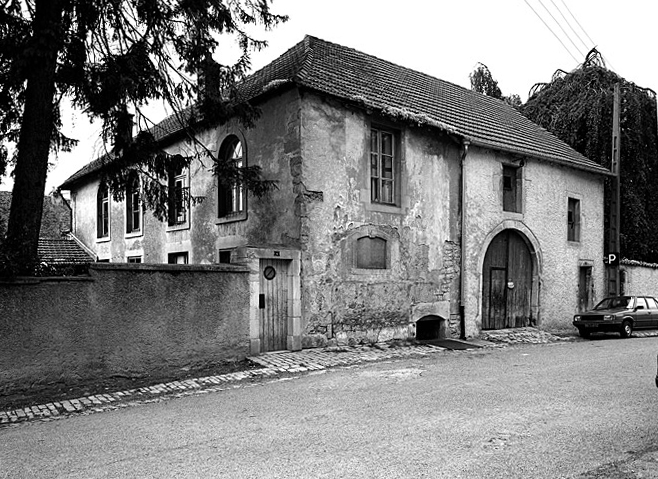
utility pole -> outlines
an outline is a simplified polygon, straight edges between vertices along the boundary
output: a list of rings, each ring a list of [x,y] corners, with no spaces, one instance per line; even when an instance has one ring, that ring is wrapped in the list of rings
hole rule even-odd
[[[620,249],[619,232],[620,234],[620,86],[617,82],[614,87],[613,113],[612,146],[611,172],[614,176],[612,178],[611,196],[609,218],[608,254],[607,258],[608,270],[608,295],[617,297],[620,293],[619,269]]]

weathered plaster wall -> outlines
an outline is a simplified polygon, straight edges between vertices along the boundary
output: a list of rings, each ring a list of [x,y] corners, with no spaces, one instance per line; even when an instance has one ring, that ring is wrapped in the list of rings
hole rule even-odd
[[[97,241],[95,217],[96,185],[92,183],[77,189],[73,200],[75,233],[103,259],[124,263],[129,255],[142,255],[145,262],[167,262],[167,253],[188,251],[190,263],[217,263],[219,250],[252,247],[264,254],[279,247],[285,250],[300,249],[301,315],[306,347],[323,343],[329,338],[356,341],[406,337],[414,331],[410,324],[427,315],[444,318],[442,335],[460,335],[459,309],[461,253],[460,164],[461,147],[457,142],[434,129],[407,126],[292,88],[260,104],[262,114],[253,129],[245,129],[233,122],[202,133],[198,139],[211,150],[216,152],[229,134],[243,139],[248,165],[261,165],[263,176],[277,181],[277,189],[264,199],[248,196],[246,220],[226,222],[217,219],[217,181],[207,162],[194,162],[190,169],[191,195],[204,200],[191,208],[190,226],[172,231],[146,211],[143,236],[125,237],[125,203],[112,202],[111,241]],[[530,158],[523,168],[523,213],[502,212],[502,163],[517,161],[506,155],[471,146],[465,162],[465,311],[467,336],[477,335],[481,324],[482,263],[489,243],[503,228],[514,228],[525,234],[536,253],[538,294],[532,305],[541,328],[565,327],[577,307],[579,264],[593,264],[594,301],[602,297],[603,277],[603,178]],[[389,126],[400,133],[400,204],[394,207],[373,204],[370,200],[369,141],[371,124]],[[360,236],[378,236],[387,239],[389,266],[386,270],[356,269],[354,243]],[[579,243],[567,242],[567,197],[581,199],[582,237]],[[172,153],[192,147],[181,141],[169,148]],[[259,292],[252,289],[252,304]]]
[[[299,247],[300,221],[294,210],[296,195],[294,188],[294,171],[299,149],[299,98],[296,91],[290,90],[260,105],[261,114],[254,127],[246,129],[233,120],[208,133],[208,147],[217,152],[228,135],[237,135],[243,142],[243,148],[248,164],[260,166],[263,178],[276,181],[276,187],[267,197],[259,198],[249,195],[247,201],[247,219],[242,221],[222,222],[217,220],[218,181],[211,171],[205,170],[196,172],[192,180],[198,194],[206,197],[202,204],[195,207],[194,213],[196,220],[192,227],[192,242],[195,253],[195,261],[199,262],[199,258],[209,262],[217,261],[218,250],[247,246],[266,246]]]
[[[25,283],[0,283],[0,393],[19,390],[33,384],[103,378],[118,374],[130,376],[161,375],[184,367],[197,366],[245,358],[249,351],[249,332],[247,320],[249,306],[248,269],[236,266],[122,265],[98,264],[91,267],[91,276],[87,278],[36,280]]]
[[[493,237],[504,228],[517,229],[529,239],[536,251],[540,287],[537,326],[544,329],[560,329],[570,327],[570,322],[578,307],[578,279],[580,262],[590,262],[593,266],[594,301],[600,300],[603,294],[603,177],[528,158],[523,169],[523,207],[521,213],[503,212],[502,207],[502,161],[509,161],[504,155],[471,146],[465,162],[466,188],[465,222],[466,254],[465,262],[466,336],[476,336],[481,326],[482,288],[482,269],[484,256]],[[581,242],[567,242],[567,197],[579,198],[581,202]]]
[[[321,200],[309,196],[300,211],[302,218],[302,296],[306,338],[305,345],[322,344],[325,339],[334,337],[341,341],[381,340],[409,335],[409,323],[427,314],[434,314],[452,322],[452,329],[446,321],[444,334],[457,334],[459,248],[457,244],[459,220],[459,155],[458,146],[428,130],[396,124],[390,125],[401,132],[401,205],[397,207],[373,205],[370,200],[369,160],[371,118],[363,112],[351,110],[309,94],[304,97],[302,117],[302,166],[299,179],[305,191],[322,192]],[[375,235],[385,238],[389,247],[389,266],[386,270],[360,269],[355,267],[354,240],[363,235]]]
[[[212,170],[212,161],[207,158],[195,159],[190,166],[189,184],[190,195],[201,201],[190,206],[189,225],[173,228],[155,218],[150,211],[145,211],[142,233],[134,235],[126,235],[126,220],[125,201],[116,202],[111,198],[110,239],[96,239],[96,199],[98,183],[94,178],[78,186],[71,197],[74,214],[73,232],[102,259],[108,259],[112,262],[125,262],[128,256],[142,256],[145,263],[167,263],[168,253],[189,252],[189,263],[206,264],[218,262],[218,251],[249,245],[279,245],[299,248],[300,236],[300,221],[295,209],[299,194],[294,179],[299,168],[299,96],[292,89],[260,105],[261,115],[254,128],[246,129],[236,121],[231,121],[221,127],[201,132],[197,140],[211,151],[217,152],[228,135],[237,135],[242,141],[247,164],[261,166],[263,178],[276,180],[276,188],[267,197],[260,199],[249,195],[247,201],[248,214],[246,219],[227,222],[218,221],[217,199],[218,195],[217,180]],[[180,141],[167,148],[167,152],[189,154],[194,151],[194,145],[187,141]]]

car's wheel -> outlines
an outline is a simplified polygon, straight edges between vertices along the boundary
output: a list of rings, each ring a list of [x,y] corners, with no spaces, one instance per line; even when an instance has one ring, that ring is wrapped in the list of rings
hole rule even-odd
[[[579,330],[579,335],[583,338],[588,339],[586,338],[590,338],[591,332],[583,328],[582,328],[580,329]]]
[[[620,329],[620,334],[622,338],[627,338],[631,336],[633,331],[632,323],[630,321],[626,320],[622,323],[621,331]]]

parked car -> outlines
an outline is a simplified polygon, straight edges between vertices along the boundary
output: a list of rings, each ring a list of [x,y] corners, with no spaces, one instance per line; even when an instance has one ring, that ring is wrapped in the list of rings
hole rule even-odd
[[[574,316],[573,324],[578,330],[581,337],[588,338],[592,332],[619,332],[622,338],[630,337],[634,329],[658,329],[658,302],[654,297],[646,296],[615,296],[604,299],[591,310]]]

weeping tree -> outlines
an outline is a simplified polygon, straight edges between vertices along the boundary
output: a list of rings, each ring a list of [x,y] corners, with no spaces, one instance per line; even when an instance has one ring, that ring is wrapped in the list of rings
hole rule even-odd
[[[188,155],[169,155],[161,148],[152,132],[153,124],[144,113],[145,106],[152,101],[164,102],[174,114],[179,126],[192,142],[196,141],[195,130],[209,124],[220,124],[230,117],[236,117],[249,127],[259,113],[240,94],[238,84],[250,68],[250,53],[267,45],[248,33],[255,28],[271,29],[288,18],[271,12],[268,0],[0,0],[0,175],[13,166],[14,186],[6,237],[0,249],[0,275],[34,274],[46,178],[50,154],[75,147],[77,141],[62,134],[60,107],[67,101],[94,120],[101,120],[107,160],[102,179],[119,197],[137,170],[143,175],[143,204],[159,217],[166,215],[169,194],[165,179],[168,171],[188,164],[193,157],[203,155],[228,185],[240,180],[251,193],[262,195],[272,187],[256,167],[240,168],[223,162],[200,144]],[[232,35],[242,53],[232,65],[220,65],[211,60],[220,35]]]
[[[592,49],[580,67],[568,73],[558,69],[549,83],[537,84],[531,89],[529,99],[520,109],[525,116],[550,131],[585,156],[607,168],[611,166],[614,85],[619,82],[621,93],[620,118],[620,153],[621,217],[620,234],[621,252],[624,257],[635,260],[658,263],[658,141],[656,95],[652,90],[641,88],[607,69],[599,51]],[[610,184],[606,188],[606,221],[608,217],[610,195]]]

